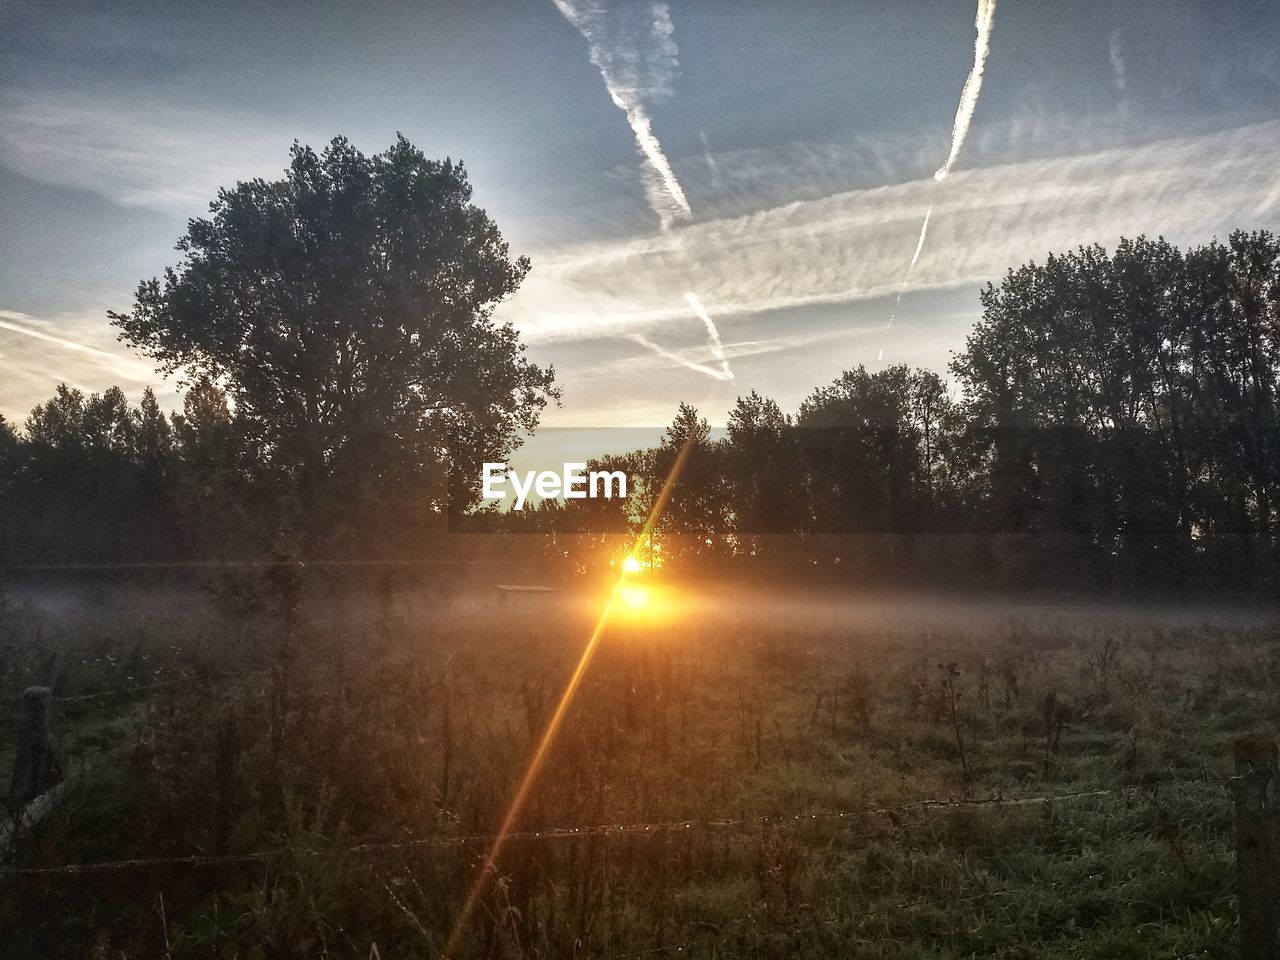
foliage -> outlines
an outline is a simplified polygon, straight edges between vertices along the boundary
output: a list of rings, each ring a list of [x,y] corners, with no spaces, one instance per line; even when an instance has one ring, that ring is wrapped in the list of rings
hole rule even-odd
[[[367,524],[381,516],[392,518],[378,530],[392,538],[405,518],[473,504],[480,462],[501,459],[521,430],[532,430],[544,405],[555,396],[553,373],[526,360],[515,329],[492,319],[493,306],[514,292],[530,267],[527,258],[512,259],[496,225],[476,205],[462,164],[428,159],[402,136],[382,154],[367,158],[343,138],[335,138],[321,154],[296,144],[284,180],[253,180],[219,192],[209,218],[193,219],[177,247],[184,259],[159,278],[140,283],[132,312],[110,314],[125,340],[155,358],[165,369],[207,378],[227,391],[241,432],[290,483],[309,547],[344,542],[360,531],[372,543]]]
[[[1280,373],[1280,243],[1272,234],[1236,232],[1227,241],[1183,253],[1162,240],[1124,240],[1111,255],[1095,246],[1012,270],[999,287],[989,286],[982,295],[983,315],[953,366],[968,401],[976,453],[983,465],[982,510],[996,530],[1038,534],[1035,560],[1052,561],[1086,581],[1089,566],[1130,582],[1153,577],[1178,584],[1205,577],[1265,582],[1274,564],[1278,429],[1276,389]]]
[[[666,623],[618,620],[609,627],[550,751],[455,956],[515,958],[634,955],[915,958],[1233,956],[1231,742],[1280,718],[1274,629],[1268,617],[1075,608],[839,603],[756,588],[712,592]],[[218,618],[192,597],[131,590],[67,617],[0,616],[0,694],[14,698],[51,651],[61,654],[60,707],[53,720],[67,769],[89,769],[92,788],[75,793],[8,864],[36,868],[143,857],[278,855],[223,863],[156,863],[115,871],[7,877],[0,900],[0,955],[23,957],[307,957],[437,957],[471,885],[487,865],[482,837],[497,830],[598,612],[575,597],[536,609],[436,603],[415,586],[394,598],[402,617],[349,638],[373,598],[339,593],[308,609],[303,628],[310,652],[281,683],[267,628]],[[1037,796],[1116,791],[1052,804],[909,807],[923,798]],[[551,837],[532,834],[575,825],[686,822],[689,828]],[[1094,673],[1101,636],[1108,639],[1106,695]],[[1004,676],[1006,696],[984,695],[992,671]],[[126,693],[146,671],[161,687]]]
[[[1112,254],[1094,246],[1022,266],[981,293],[982,315],[952,366],[955,389],[933,372],[894,365],[875,372],[858,366],[810,393],[793,416],[756,391],[738,399],[720,436],[694,407],[683,403],[656,447],[599,459],[590,468],[624,469],[633,483],[627,500],[546,503],[518,515],[476,511],[466,529],[540,533],[540,547],[521,548],[577,572],[615,561],[619,536],[639,531],[685,446],[683,468],[646,549],[689,570],[760,569],[851,579],[1085,589],[1262,592],[1269,588],[1280,548],[1280,242],[1269,233],[1241,234],[1184,252],[1161,240],[1123,240]],[[442,549],[443,489],[431,467],[446,464],[472,483],[478,459],[497,459],[551,395],[550,375],[523,361],[513,331],[493,325],[488,312],[522,277],[527,263],[509,260],[493,225],[473,206],[460,167],[429,162],[404,141],[371,160],[337,140],[321,157],[297,147],[288,179],[223,191],[211,221],[192,222],[183,268],[141,288],[135,313],[115,320],[165,363],[201,371],[171,428],[149,396],[132,412],[117,389],[88,400],[66,386],[31,416],[23,432],[0,430],[0,482],[10,491],[0,520],[11,532],[9,554],[116,559],[146,551],[138,537],[151,529],[161,554],[244,557],[270,549],[319,556],[345,543],[343,555],[414,558]]]

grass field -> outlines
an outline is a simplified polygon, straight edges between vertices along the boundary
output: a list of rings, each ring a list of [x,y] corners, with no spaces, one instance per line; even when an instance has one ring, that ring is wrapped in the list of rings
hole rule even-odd
[[[761,590],[710,587],[657,590],[643,609],[621,608],[611,623],[459,942],[466,957],[1162,958],[1233,956],[1235,916],[1231,743],[1280,721],[1280,644],[1270,615],[1243,611],[956,602],[920,597],[769,599]],[[0,680],[10,705],[58,653],[54,731],[64,773],[83,778],[58,809],[18,846],[0,883],[0,952],[9,957],[438,957],[599,612],[600,597],[559,594],[554,601],[497,603],[484,593],[441,598],[411,593],[358,602],[345,595],[309,607],[294,633],[221,615],[201,594],[154,590],[57,601],[10,596],[0,631]],[[12,764],[14,724],[3,726],[0,761]],[[73,872],[65,865],[117,863]]]

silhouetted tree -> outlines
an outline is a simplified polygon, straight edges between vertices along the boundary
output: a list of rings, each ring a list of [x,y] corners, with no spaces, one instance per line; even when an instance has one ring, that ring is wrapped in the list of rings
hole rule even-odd
[[[1104,582],[1118,577],[1175,582],[1213,567],[1220,578],[1238,583],[1265,577],[1274,560],[1277,465],[1276,381],[1280,373],[1280,249],[1273,235],[1234,233],[1226,245],[1215,243],[1183,254],[1162,240],[1123,240],[1112,256],[1095,246],[1022,267],[982,293],[983,315],[953,367],[968,397],[975,446],[986,467],[980,484],[995,529],[1030,536],[1028,560],[1078,582]]]
[[[451,494],[455,510],[474,503],[481,461],[502,459],[521,430],[532,429],[553,392],[553,374],[528,361],[514,329],[491,318],[494,306],[515,291],[530,266],[525,258],[512,259],[496,225],[471,201],[472,190],[461,164],[429,160],[401,136],[387,151],[369,158],[338,137],[320,154],[296,144],[284,180],[244,182],[219,192],[209,218],[193,219],[177,246],[184,258],[161,279],[140,283],[132,312],[110,314],[125,340],[155,358],[167,370],[212,378],[224,385],[245,435],[290,482],[313,546],[364,529],[381,516],[392,521],[378,530],[389,537],[412,515],[440,513]]]
[[[17,432],[4,417],[0,414],[0,562],[13,561],[15,548],[24,526],[24,520],[15,508],[19,502],[19,480],[24,452],[22,440]]]
[[[151,391],[145,392],[141,408],[132,409],[118,386],[88,397],[63,383],[49,401],[34,408],[20,437],[9,431],[15,445],[4,458],[9,476],[3,523],[10,530],[7,553],[14,561],[82,563],[146,562],[166,559],[180,551],[168,478],[172,452],[169,426]]]
[[[807,512],[803,474],[797,459],[799,450],[792,424],[774,400],[762,396],[754,390],[745,397],[739,397],[728,417],[725,462],[733,530],[748,539],[747,550],[755,549],[757,535],[798,533],[803,530]]]
[[[1183,252],[1162,240],[1122,240],[1111,254],[1096,245],[1024,265],[981,292],[982,315],[952,365],[961,399],[934,373],[896,365],[874,373],[858,366],[810,394],[793,418],[756,391],[736,400],[722,441],[695,408],[683,403],[656,447],[594,460],[588,469],[621,469],[632,479],[629,498],[541,504],[520,514],[476,511],[474,530],[539,533],[521,542],[521,561],[580,572],[603,568],[630,546],[684,449],[689,452],[650,545],[655,557],[696,566],[788,564],[858,577],[951,579],[1011,585],[1272,588],[1280,542],[1280,241],[1262,231]],[[444,483],[430,468],[499,458],[519,426],[531,426],[552,393],[550,375],[523,360],[513,333],[489,319],[491,306],[524,275],[469,197],[459,168],[427,162],[404,142],[369,161],[338,140],[321,158],[298,147],[289,179],[223,191],[212,222],[192,222],[184,267],[141,289],[134,314],[116,319],[173,366],[195,371],[180,413],[166,419],[150,389],[133,408],[118,387],[88,396],[65,385],[32,411],[21,433],[0,419],[0,552],[7,562],[124,562],[180,555],[239,560],[303,542],[345,506],[377,543],[443,509]],[[406,197],[407,215],[392,210],[392,197]]]
[[[640,464],[643,488],[638,514],[647,518],[669,477],[675,479],[665,506],[653,529],[666,557],[714,553],[720,549],[719,539],[727,532],[729,508],[723,463],[723,445],[712,439],[708,422],[689,404],[681,403],[672,422],[666,429],[660,442]],[[678,462],[682,463],[677,475],[676,468]]]

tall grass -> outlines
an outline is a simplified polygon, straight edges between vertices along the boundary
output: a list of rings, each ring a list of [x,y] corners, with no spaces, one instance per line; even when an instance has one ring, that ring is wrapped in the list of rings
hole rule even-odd
[[[97,873],[6,876],[0,900],[0,945],[9,957],[436,957],[467,891],[483,869],[493,878],[463,940],[466,956],[515,958],[619,955],[948,957],[1159,957],[1204,948],[1204,956],[1227,956],[1234,917],[1230,794],[1211,779],[1225,777],[1232,739],[1278,721],[1276,635],[1265,615],[931,604],[912,599],[783,603],[736,595],[672,596],[656,614],[624,614],[610,627],[499,863],[484,863],[485,844],[463,840],[495,831],[593,623],[596,598],[566,598],[541,608],[497,607],[479,593],[431,599],[409,592],[306,603],[296,625],[224,615],[195,596],[131,596],[61,611],[10,602],[0,630],[4,692],[12,701],[51,652],[58,654],[59,734],[64,767],[86,767],[87,783],[22,845],[12,867],[35,868],[133,858],[282,852],[269,858],[204,865],[174,863]],[[926,797],[1061,794],[1096,788],[1141,788],[1059,804],[906,810],[835,818],[798,816],[902,805]],[[685,830],[538,838],[524,835],[562,826],[698,820]],[[421,838],[459,839],[456,845],[393,845]]]

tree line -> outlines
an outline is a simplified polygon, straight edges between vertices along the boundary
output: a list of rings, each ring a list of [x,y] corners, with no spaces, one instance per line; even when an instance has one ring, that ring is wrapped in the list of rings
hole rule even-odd
[[[649,547],[663,562],[701,568],[784,568],[850,578],[1109,588],[1143,586],[1269,591],[1276,567],[1280,441],[1276,414],[1280,369],[1280,244],[1269,232],[1242,233],[1185,251],[1159,239],[1123,239],[1112,252],[1090,246],[1018,267],[980,293],[981,315],[947,374],[901,366],[847,371],[789,412],[755,390],[737,400],[719,437],[695,409],[682,404],[658,446],[596,464],[625,469],[637,481],[627,502],[549,503],[518,515],[477,510],[480,463],[503,459],[558,395],[553,371],[528,361],[516,331],[491,316],[530,270],[477,205],[461,163],[431,160],[402,138],[370,158],[339,137],[320,152],[295,144],[284,178],[226,188],[179,241],[180,263],[138,287],[131,311],[110,314],[122,339],[182,379],[182,411],[165,416],[149,389],[133,407],[118,388],[89,396],[63,385],[19,427],[0,421],[0,561],[7,565],[241,560],[281,554],[319,558],[412,559],[443,550],[450,531],[539,532],[542,555],[563,557],[566,536],[586,547],[637,531],[677,459],[684,465]]]
[[[506,518],[507,527],[565,532],[603,529],[601,514],[644,516],[680,448],[689,443],[693,451],[658,528],[672,560],[693,555],[737,563],[843,568],[850,577],[1091,588],[1151,587],[1270,592],[1276,569],[1280,435],[1277,418],[1277,379],[1280,375],[1280,244],[1272,234],[1235,232],[1227,239],[1183,252],[1162,239],[1123,239],[1111,253],[1096,245],[1024,265],[981,292],[982,315],[950,365],[950,384],[934,372],[895,365],[873,373],[860,366],[814,390],[793,414],[755,391],[737,400],[720,439],[691,407],[682,406],[657,448],[620,459],[641,481],[632,502],[620,508],[597,502],[544,505],[539,514]]]

